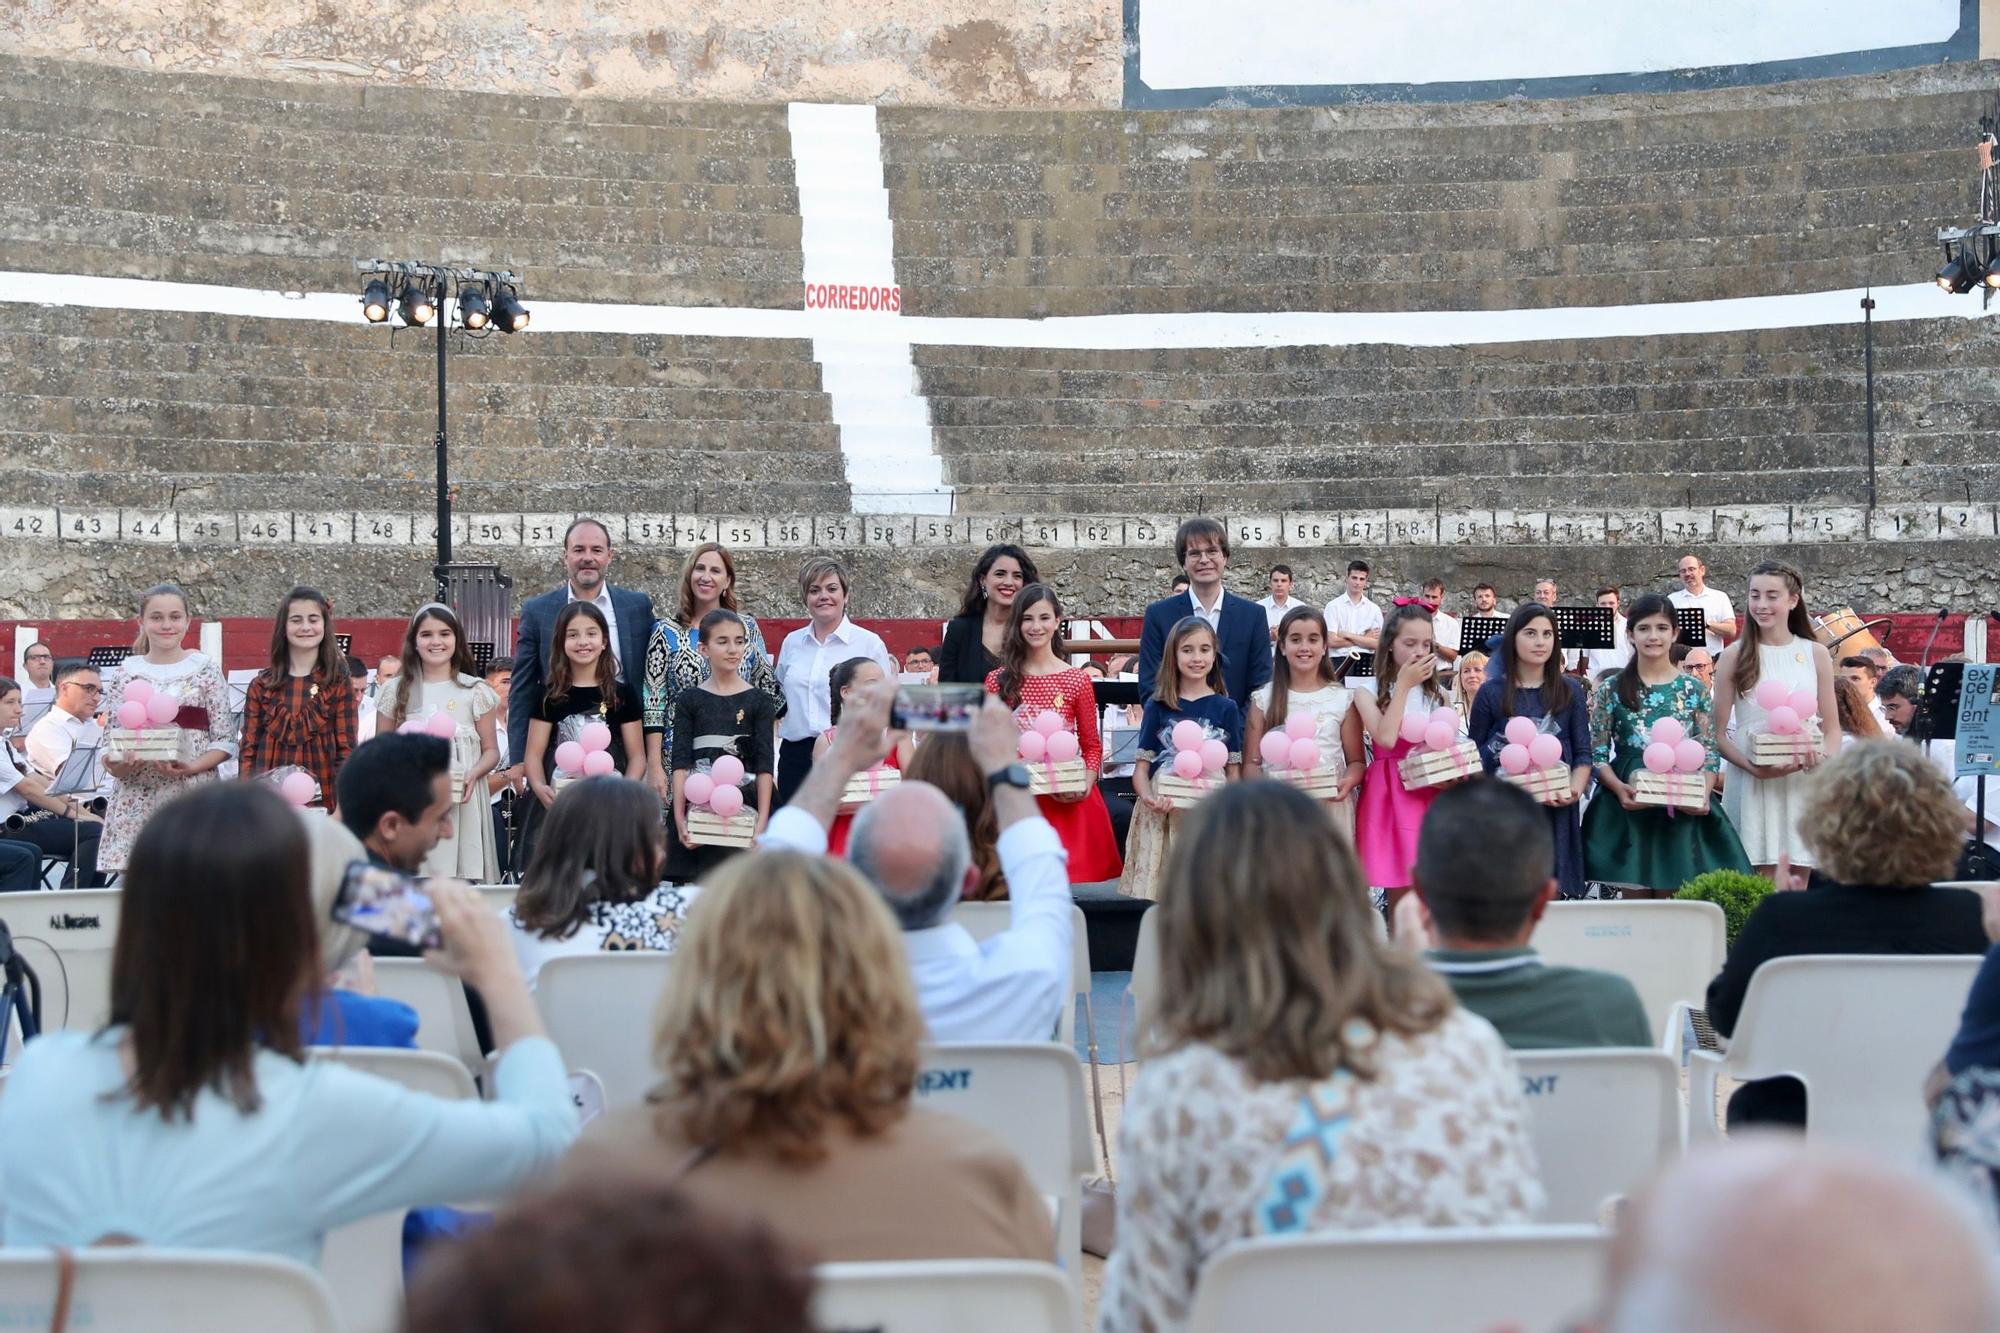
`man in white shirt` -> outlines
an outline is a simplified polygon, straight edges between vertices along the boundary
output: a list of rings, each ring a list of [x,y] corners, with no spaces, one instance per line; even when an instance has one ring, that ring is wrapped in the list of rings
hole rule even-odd
[[[1459,656],[1461,651],[1462,625],[1460,618],[1441,609],[1447,593],[1443,578],[1432,577],[1421,585],[1418,601],[1432,613],[1435,652],[1440,673]]]
[[[1677,608],[1700,607],[1704,613],[1707,630],[1706,647],[1711,657],[1718,657],[1727,640],[1736,637],[1738,625],[1731,602],[1723,592],[1707,587],[1705,562],[1692,553],[1680,557],[1678,571],[1683,587],[1669,594],[1669,601]]]
[[[29,645],[22,656],[22,668],[26,679],[22,682],[23,704],[27,724],[31,725],[54,700],[55,690],[53,679],[55,660],[52,648],[44,642],[36,642]]]
[[[1329,603],[1324,610],[1328,624],[1330,656],[1341,664],[1358,651],[1372,653],[1377,651],[1384,618],[1381,608],[1366,596],[1371,571],[1365,561],[1354,559],[1347,566],[1344,594]]]
[[[1584,649],[1588,677],[1595,681],[1600,672],[1607,670],[1621,670],[1630,660],[1632,652],[1627,636],[1624,613],[1621,606],[1619,590],[1615,587],[1607,587],[1599,590],[1596,601],[1597,607],[1610,609],[1613,613],[1614,646],[1609,649]]]
[[[1534,585],[1533,601],[1545,607],[1552,609],[1558,605],[1559,591],[1556,581],[1549,578],[1543,578]],[[1581,649],[1570,648],[1561,650],[1564,670],[1574,672],[1581,666],[1583,654]]]
[[[794,796],[812,766],[812,749],[819,736],[831,726],[830,671],[842,662],[862,656],[875,662],[892,682],[899,672],[879,635],[855,624],[846,616],[850,586],[846,566],[828,556],[807,561],[800,574],[800,595],[812,619],[783,639],[774,668],[788,706],[780,725],[776,800],[781,806]]]
[[[27,740],[27,756],[31,770],[46,784],[57,779],[77,745],[97,745],[102,732],[95,720],[103,689],[99,670],[82,662],[71,662],[60,667],[55,674],[56,699],[44,716],[30,729]]]
[[[1269,594],[1257,602],[1265,611],[1271,635],[1275,643],[1278,627],[1285,614],[1298,604],[1290,596],[1294,581],[1293,571],[1288,565],[1278,564],[1271,569],[1268,580]]]
[[[1029,775],[1016,758],[1019,730],[1010,710],[990,696],[975,717],[967,738],[971,754],[987,777],[999,831],[998,854],[1009,888],[1012,923],[1008,930],[982,941],[948,918],[952,907],[976,880],[963,815],[931,785],[907,780],[865,807],[855,818],[847,858],[880,892],[901,925],[920,1004],[933,1042],[1047,1041],[1071,998],[1073,907],[1063,845],[1028,793]],[[849,778],[881,760],[895,681],[886,681],[849,699],[835,740],[788,804],[771,817],[761,847],[824,855],[827,835]]]

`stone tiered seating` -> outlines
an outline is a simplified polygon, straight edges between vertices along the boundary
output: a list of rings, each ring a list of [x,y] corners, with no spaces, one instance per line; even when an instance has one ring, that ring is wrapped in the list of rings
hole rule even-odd
[[[1358,347],[1097,352],[924,347],[915,354],[939,444],[963,509],[976,512],[1181,514],[1199,508],[1270,511],[1376,507],[1606,508],[1757,503],[1858,503],[1866,497],[1861,329],[1851,326],[1649,338],[1490,345],[1466,348]],[[1988,382],[2000,362],[2000,341],[1981,323],[1948,319],[1877,326],[1878,496],[1882,503],[1987,496],[2000,476],[1988,443],[2000,412]]]
[[[510,268],[531,275],[533,295],[550,298],[796,308],[802,279],[796,194],[784,107],[592,101],[171,75],[105,66],[0,58],[0,267],[315,290],[353,285],[352,258],[382,254]]]
[[[0,455],[16,461],[0,478],[0,503],[152,507],[259,508],[427,512],[433,503],[431,452],[436,413],[431,334],[364,327],[188,314],[15,306],[0,308],[0,364],[8,365],[9,412],[0,426]],[[787,341],[540,333],[518,338],[455,341],[450,418],[452,475],[461,511],[788,513],[841,512],[849,505],[838,440],[808,343]]]
[[[906,313],[1035,316],[1195,310],[1489,309],[1693,300],[1924,280],[1937,266],[1933,227],[1970,214],[1970,129],[1991,104],[1986,71],[1972,66],[1718,92],[1416,108],[1399,106],[1127,113],[884,109],[880,118]]]

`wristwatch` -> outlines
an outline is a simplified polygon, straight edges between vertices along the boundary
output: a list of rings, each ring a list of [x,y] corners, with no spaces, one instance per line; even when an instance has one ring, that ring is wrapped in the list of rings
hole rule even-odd
[[[1013,762],[986,775],[989,789],[996,789],[1001,786],[1008,786],[1027,791],[1031,786],[1030,770],[1021,762]]]

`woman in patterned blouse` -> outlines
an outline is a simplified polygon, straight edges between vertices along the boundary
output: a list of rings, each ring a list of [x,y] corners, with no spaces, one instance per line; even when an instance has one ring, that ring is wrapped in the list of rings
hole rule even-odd
[[[1099,1333],[1170,1333],[1185,1328],[1202,1267],[1217,1250],[1238,1239],[1285,1233],[1528,1222],[1543,1202],[1516,1065],[1491,1025],[1457,1006],[1448,988],[1418,958],[1379,940],[1362,872],[1348,844],[1312,798],[1281,782],[1230,783],[1192,809],[1171,854],[1158,898],[1161,1006],[1141,1039],[1151,1048],[1122,1125],[1116,1249],[1106,1264]]]
[[[268,666],[250,683],[243,712],[239,775],[244,781],[281,767],[296,766],[308,772],[319,785],[313,805],[333,808],[335,775],[356,742],[358,707],[345,662],[334,637],[330,603],[320,591],[301,585],[288,591],[274,619]]]

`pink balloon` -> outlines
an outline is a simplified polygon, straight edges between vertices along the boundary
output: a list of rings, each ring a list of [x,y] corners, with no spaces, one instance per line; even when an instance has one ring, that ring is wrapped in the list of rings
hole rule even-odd
[[[1508,743],[1526,747],[1531,743],[1537,734],[1536,722],[1529,718],[1517,716],[1509,720],[1504,730],[1504,735]]]
[[[1707,752],[1702,743],[1692,738],[1686,738],[1675,744],[1675,770],[1682,773],[1693,773],[1701,771],[1705,766],[1707,759]]]
[[[1190,720],[1184,720],[1175,725],[1171,730],[1171,738],[1174,749],[1182,751],[1198,749],[1204,740],[1204,733],[1200,723]]]
[[[592,722],[585,725],[579,732],[578,741],[586,753],[607,751],[611,743],[612,735],[609,727],[601,722]]]
[[[136,699],[127,698],[120,706],[116,714],[117,724],[122,728],[135,730],[147,726],[148,718],[146,703]]]
[[[1802,721],[1796,711],[1789,706],[1782,704],[1770,711],[1769,724],[1772,731],[1780,735],[1791,735],[1799,733],[1802,728]]]
[[[1758,706],[1768,712],[1786,705],[1789,695],[1789,691],[1782,681],[1767,678],[1759,682],[1755,689],[1754,699]]]
[[[744,765],[738,757],[728,754],[723,754],[715,759],[711,765],[710,775],[719,787],[737,787],[742,781],[745,775]]]
[[[1531,764],[1531,756],[1527,746],[1511,742],[1502,747],[1499,757],[1500,767],[1508,774],[1518,775],[1527,771]]]
[[[1077,759],[1080,754],[1080,742],[1075,732],[1062,730],[1045,737],[1045,752],[1048,759],[1054,762],[1063,763]]]
[[[1406,711],[1400,725],[1399,734],[1403,741],[1413,744],[1422,742],[1428,723],[1428,715]]]
[[[1676,719],[1668,717],[1656,720],[1652,726],[1650,735],[1653,742],[1674,746],[1686,737],[1686,731],[1684,725]]]
[[[1447,750],[1458,740],[1458,729],[1455,714],[1441,710],[1431,715],[1424,733],[1424,744],[1432,750]]]
[[[1293,740],[1314,738],[1317,728],[1317,715],[1310,712],[1290,712],[1287,717],[1284,728],[1285,735]]]
[[[606,751],[587,751],[583,757],[582,768],[586,776],[603,776],[612,773],[616,766],[614,758]]]
[[[558,745],[555,751],[555,762],[558,769],[567,774],[577,774],[583,771],[584,750],[576,741],[567,741]]]
[[[699,806],[708,804],[715,789],[715,783],[707,773],[696,771],[690,772],[684,780],[683,794],[687,802],[691,805]]]
[[[1063,720],[1061,714],[1053,710],[1044,710],[1038,713],[1033,721],[1033,729],[1045,737],[1063,729]]]
[[[1229,753],[1227,745],[1219,739],[1208,739],[1199,746],[1199,755],[1204,771],[1219,772],[1225,768],[1229,760]]]
[[[1657,740],[1646,746],[1643,755],[1643,764],[1647,771],[1656,774],[1666,774],[1673,770],[1676,760],[1675,747],[1665,742]]]
[[[1201,755],[1196,750],[1181,750],[1175,756],[1173,762],[1173,772],[1183,779],[1191,781],[1199,777],[1204,772]]]
[[[1290,744],[1288,759],[1290,768],[1302,772],[1309,772],[1319,765],[1319,751],[1316,741],[1307,738],[1293,740]]]
[[[1264,765],[1274,769],[1282,769],[1288,766],[1290,749],[1293,740],[1285,732],[1271,731],[1264,734],[1259,747],[1259,755]]]
[[[744,805],[744,797],[740,788],[730,785],[716,787],[710,795],[709,805],[716,815],[726,820],[741,810]]]
[[[1538,768],[1546,768],[1559,765],[1562,761],[1562,743],[1556,736],[1544,733],[1536,736],[1527,746],[1532,765]]]
[[[289,804],[295,807],[306,807],[317,793],[317,784],[311,775],[302,771],[295,771],[286,775],[279,785],[280,793]]]
[[[179,711],[180,705],[178,699],[168,694],[156,693],[145,704],[148,721],[157,726],[169,725],[174,721]]]
[[[155,696],[156,690],[151,683],[142,678],[134,678],[124,684],[123,699],[130,701],[135,701],[143,705]]]
[[[421,734],[423,730],[423,723],[415,719],[407,719],[397,727],[398,734]]]
[[[449,740],[456,736],[457,730],[456,720],[448,713],[440,711],[432,714],[424,724],[423,730],[432,737]]]
[[[1817,695],[1810,691],[1799,690],[1791,693],[1786,703],[1803,719],[1815,716],[1818,710]]]
[[[1018,751],[1022,759],[1032,762],[1041,761],[1047,755],[1048,738],[1036,731],[1021,732],[1018,742]]]

